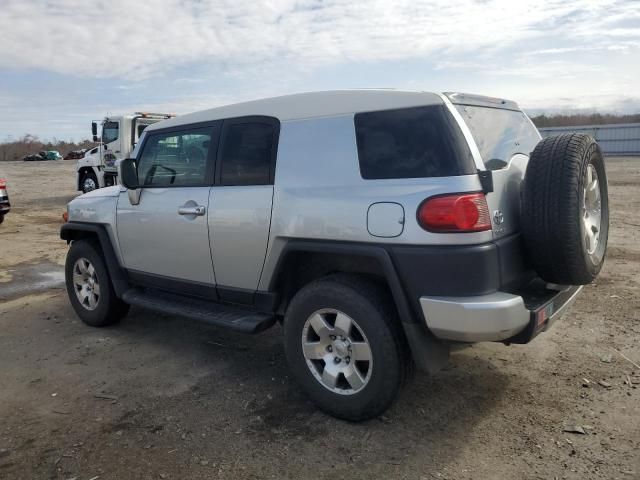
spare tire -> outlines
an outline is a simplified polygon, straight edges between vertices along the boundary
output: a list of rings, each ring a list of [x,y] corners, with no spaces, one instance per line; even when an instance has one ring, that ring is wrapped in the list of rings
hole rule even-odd
[[[551,283],[567,285],[581,285],[591,283],[603,266],[608,236],[609,220],[607,179],[602,153],[596,141],[588,135],[570,133],[545,138],[538,143],[531,155],[526,171],[523,189],[521,222],[524,241],[533,266],[541,278]]]

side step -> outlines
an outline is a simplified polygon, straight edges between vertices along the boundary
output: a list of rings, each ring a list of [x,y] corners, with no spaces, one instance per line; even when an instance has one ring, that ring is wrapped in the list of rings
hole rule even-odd
[[[236,307],[203,300],[166,293],[149,289],[132,288],[123,293],[122,300],[126,303],[169,314],[194,319],[214,326],[228,328],[239,332],[252,334],[260,332],[272,326],[277,321],[273,314],[258,313]]]

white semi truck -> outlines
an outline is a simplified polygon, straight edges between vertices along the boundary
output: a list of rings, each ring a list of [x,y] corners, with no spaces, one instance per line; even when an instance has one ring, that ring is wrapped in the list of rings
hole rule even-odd
[[[117,162],[130,156],[145,128],[149,125],[174,116],[170,114],[137,112],[132,114],[105,117],[102,121],[92,121],[92,133],[94,142],[99,142],[98,146],[86,152],[83,158],[79,159],[76,166],[76,188],[84,193],[100,188],[117,184]],[[100,137],[98,135],[98,123],[101,127]]]

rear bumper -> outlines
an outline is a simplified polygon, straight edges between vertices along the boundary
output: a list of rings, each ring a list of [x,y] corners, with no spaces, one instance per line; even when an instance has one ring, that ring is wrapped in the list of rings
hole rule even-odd
[[[559,286],[552,289],[537,287],[515,294],[503,292],[496,292],[484,295],[460,297],[420,296],[420,304],[425,321],[431,332],[439,339],[464,342],[501,341],[516,343],[527,343],[561,317],[574,302],[582,287],[578,286]]]

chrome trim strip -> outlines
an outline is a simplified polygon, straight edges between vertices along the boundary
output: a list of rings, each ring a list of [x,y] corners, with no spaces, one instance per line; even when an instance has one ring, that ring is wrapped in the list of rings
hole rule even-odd
[[[455,106],[445,94],[441,93],[436,93],[441,99],[458,124],[469,147],[477,170],[483,171],[487,170],[481,157],[479,149],[469,128]]]

